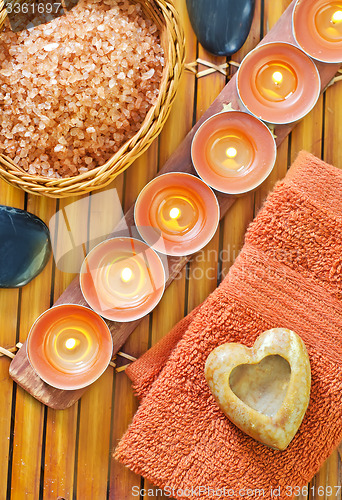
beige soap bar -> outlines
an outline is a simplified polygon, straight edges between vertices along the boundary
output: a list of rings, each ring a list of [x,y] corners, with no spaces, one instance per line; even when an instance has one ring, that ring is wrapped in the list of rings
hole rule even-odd
[[[234,424],[251,437],[266,445],[279,450],[285,450],[296,433],[302,421],[309,403],[311,382],[311,374],[309,358],[305,345],[299,336],[292,331],[282,328],[275,328],[264,332],[259,336],[252,348],[236,343],[226,343],[213,350],[208,357],[205,366],[205,378],[216,401],[224,413]]]

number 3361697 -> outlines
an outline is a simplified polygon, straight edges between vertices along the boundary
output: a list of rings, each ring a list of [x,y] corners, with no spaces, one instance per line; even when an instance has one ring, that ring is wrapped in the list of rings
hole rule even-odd
[[[304,485],[301,489],[299,486],[293,487],[288,486],[286,489],[286,496],[301,495],[316,494],[319,498],[320,496],[333,497],[340,497],[341,493],[341,486],[316,486],[314,485],[310,487]]]
[[[6,9],[8,14],[14,13],[15,14],[26,14],[30,13],[35,14],[41,14],[48,13],[46,14],[58,13],[58,12],[62,6],[61,2],[47,3],[43,2],[39,3],[18,3],[6,2]]]

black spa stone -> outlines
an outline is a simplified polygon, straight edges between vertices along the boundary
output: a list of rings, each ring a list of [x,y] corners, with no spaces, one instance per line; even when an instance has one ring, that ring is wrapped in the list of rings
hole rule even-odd
[[[202,46],[211,53],[221,56],[228,56],[238,51],[244,43],[250,30],[254,12],[255,0],[186,0],[187,7],[191,23],[197,37]]]
[[[14,288],[21,287],[27,284],[41,272],[50,258],[51,252],[51,247],[48,228],[41,219],[34,215],[23,210],[7,206],[0,205],[0,288]]]

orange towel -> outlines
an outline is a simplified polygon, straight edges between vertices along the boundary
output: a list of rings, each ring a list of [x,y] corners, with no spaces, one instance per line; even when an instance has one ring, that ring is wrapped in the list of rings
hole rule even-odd
[[[240,498],[244,496],[289,499],[311,479],[342,438],[342,172],[302,151],[283,181],[278,184],[247,231],[244,247],[226,278],[204,303],[183,320],[158,344],[132,365],[127,371],[142,402],[129,428],[116,449],[115,456],[135,472],[144,476],[174,497],[184,499]],[[274,327],[286,327],[298,333],[306,344],[310,357],[312,373],[312,389],[309,407],[297,434],[286,451],[281,452],[270,449],[248,437],[232,424],[219,409],[210,393],[204,377],[204,364],[209,353],[220,344],[227,342],[240,342],[251,347],[259,333]]]

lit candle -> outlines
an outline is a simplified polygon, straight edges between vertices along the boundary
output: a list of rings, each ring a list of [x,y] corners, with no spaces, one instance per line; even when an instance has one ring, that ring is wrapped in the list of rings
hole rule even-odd
[[[101,317],[89,308],[74,304],[63,304],[52,308],[44,312],[36,321],[30,331],[27,342],[27,348],[28,358],[33,368],[43,381],[52,386],[60,389],[71,390],[79,389],[87,386],[96,380],[106,369],[111,359],[113,346],[109,328]]]
[[[285,124],[299,120],[311,110],[317,101],[320,93],[320,77],[314,62],[298,48],[288,43],[280,42],[272,42],[258,46],[248,54],[241,63],[237,75],[237,89],[241,103],[244,109],[266,122],[277,124]]]
[[[319,61],[331,63],[337,63],[342,61],[342,1],[316,0],[298,0],[293,11],[293,33],[297,42],[306,53]]]
[[[86,257],[81,268],[80,279],[81,289],[85,299],[96,312],[105,318],[121,322],[133,321],[146,315],[156,306],[163,294],[165,286],[165,273],[163,265],[158,255],[143,242],[132,238],[114,238],[105,241],[96,246]]]
[[[239,194],[252,190],[262,183],[272,170],[276,157],[276,146],[274,138],[268,127],[262,122],[250,114],[237,111],[230,111],[217,114],[211,117],[202,124],[195,134],[192,144],[191,153],[194,166],[199,176],[209,185],[220,192],[232,194]]]
[[[219,207],[216,197],[210,188],[200,179],[192,175],[179,172],[172,172],[157,177],[150,182],[140,193],[136,202],[134,211],[135,223],[140,234],[146,243],[156,250],[167,255],[182,256],[196,252],[208,243],[215,233],[219,222]]]

